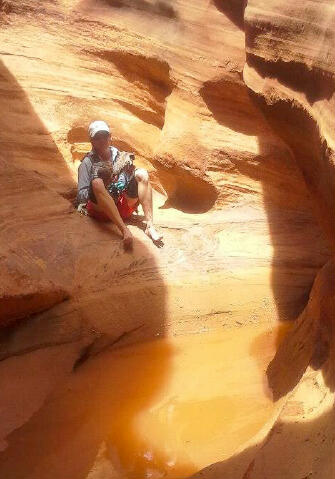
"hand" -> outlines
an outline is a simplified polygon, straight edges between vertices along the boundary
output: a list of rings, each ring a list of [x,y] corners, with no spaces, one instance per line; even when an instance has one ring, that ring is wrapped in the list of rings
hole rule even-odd
[[[125,228],[123,232],[123,245],[126,251],[132,249],[133,245],[133,236],[128,228]]]

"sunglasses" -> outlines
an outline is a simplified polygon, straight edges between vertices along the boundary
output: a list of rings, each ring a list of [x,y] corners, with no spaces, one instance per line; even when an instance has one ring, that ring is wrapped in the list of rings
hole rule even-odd
[[[94,140],[97,139],[108,138],[110,134],[107,132],[101,131],[103,132],[97,132],[94,136]]]

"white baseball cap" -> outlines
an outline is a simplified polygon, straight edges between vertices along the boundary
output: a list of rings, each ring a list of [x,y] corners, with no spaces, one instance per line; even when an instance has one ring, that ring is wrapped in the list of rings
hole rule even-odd
[[[110,130],[106,122],[99,120],[95,121],[93,121],[89,126],[88,131],[91,139],[92,138],[93,138],[97,132],[104,131],[110,133]]]

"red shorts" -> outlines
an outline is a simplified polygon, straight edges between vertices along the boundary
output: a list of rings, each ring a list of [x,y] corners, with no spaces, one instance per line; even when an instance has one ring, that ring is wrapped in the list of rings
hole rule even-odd
[[[122,194],[119,198],[116,205],[122,219],[128,219],[137,208],[139,203],[138,200],[134,206],[129,206],[128,202],[126,197]],[[100,221],[112,221],[104,212],[96,211],[91,200],[88,200],[86,207],[88,214],[96,219]]]

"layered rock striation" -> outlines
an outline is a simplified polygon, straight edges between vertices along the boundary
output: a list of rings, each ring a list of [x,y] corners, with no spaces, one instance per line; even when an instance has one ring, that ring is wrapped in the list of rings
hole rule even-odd
[[[334,8],[332,1],[296,3],[249,1],[232,1],[78,0],[46,1],[39,5],[26,1],[4,0],[0,2],[0,82],[1,188],[0,321],[3,326],[0,353],[3,368],[15,359],[19,369],[27,361],[51,361],[54,381],[30,389],[25,382],[20,386],[32,400],[23,414],[10,415],[3,432],[3,438],[30,418],[51,393],[56,383],[69,375],[75,365],[115,343],[119,345],[155,336],[208,331],[217,328],[241,327],[247,323],[295,321],[291,332],[281,345],[267,372],[276,399],[296,391],[298,399],[291,400],[303,404],[302,384],[314,385],[305,371],[313,365],[316,383],[326,397],[307,407],[317,411],[329,406],[328,395],[333,390],[334,346],[332,264],[334,237]],[[77,168],[85,152],[90,149],[86,128],[93,119],[103,119],[111,125],[113,145],[135,153],[137,164],[148,168],[155,188],[155,221],[165,234],[165,247],[158,251],[135,222],[130,227],[136,238],[134,253],[124,254],[116,229],[80,215],[74,208]],[[228,472],[232,478],[298,477],[295,462],[283,472],[282,465],[266,466],[273,442],[270,438],[260,451],[251,449],[240,457],[245,470],[237,472],[234,462],[203,472],[212,478]],[[315,477],[330,478],[331,470],[314,464]],[[6,377],[5,385],[15,379],[15,367]],[[6,395],[8,402],[18,393],[19,387]],[[48,368],[40,368],[41,379],[49,376]],[[309,464],[298,471],[307,477]],[[325,447],[332,447],[328,432]],[[281,420],[286,422],[290,404]],[[291,417],[302,418],[298,409]],[[322,418],[315,427],[324,428]]]

